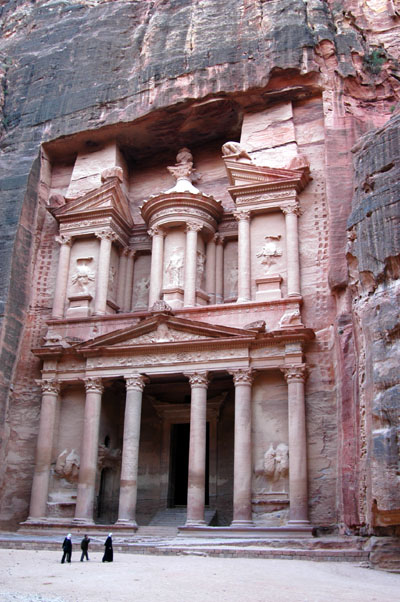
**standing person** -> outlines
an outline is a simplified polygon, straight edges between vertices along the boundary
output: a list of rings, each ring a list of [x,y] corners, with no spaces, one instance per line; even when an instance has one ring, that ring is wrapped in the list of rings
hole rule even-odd
[[[65,563],[65,558],[68,563],[71,563],[72,547],[71,534],[69,533],[65,538],[63,544],[62,543],[63,554],[62,558],[61,563]]]
[[[112,537],[112,533],[109,533],[107,538],[104,544],[105,548],[105,551],[103,557],[102,562],[112,562],[113,560],[113,554]]]
[[[89,561],[88,552],[88,548],[90,541],[90,537],[89,539],[86,533],[84,536],[84,537],[81,542],[81,551],[82,549],[81,557],[80,561],[82,562],[86,556],[86,560]]]

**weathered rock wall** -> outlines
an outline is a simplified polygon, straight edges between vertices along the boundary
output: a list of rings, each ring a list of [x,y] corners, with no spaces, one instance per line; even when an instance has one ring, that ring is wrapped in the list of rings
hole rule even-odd
[[[359,429],[360,461],[360,521],[366,525],[382,527],[399,524],[400,512],[399,488],[400,480],[400,398],[398,357],[400,346],[400,267],[399,192],[398,185],[400,174],[400,116],[396,116],[382,128],[365,136],[355,148],[355,161],[356,185],[351,214],[348,221],[349,233],[347,256],[350,272],[350,284],[352,295],[352,315],[355,333],[355,343],[358,358],[355,367],[355,384],[358,390],[360,413]]]
[[[398,18],[393,3],[385,0],[330,2],[318,0],[207,0],[200,2],[181,0],[147,2],[94,0],[48,1],[9,0],[1,8],[2,29],[0,77],[0,101],[2,140],[0,263],[0,316],[1,324],[0,387],[0,504],[7,496],[7,523],[25,518],[31,478],[39,412],[38,395],[32,388],[32,378],[39,375],[38,364],[32,363],[22,337],[35,324],[42,309],[30,304],[31,275],[45,219],[44,215],[45,183],[39,187],[39,157],[41,144],[83,132],[88,140],[111,133],[115,124],[148,123],[138,142],[129,140],[138,158],[151,154],[156,139],[159,151],[167,151],[173,135],[183,144],[212,102],[239,121],[242,110],[258,111],[277,101],[306,98],[322,92],[324,117],[326,202],[330,244],[320,252],[328,265],[330,285],[335,294],[330,307],[324,307],[320,316],[332,315],[332,323],[327,323],[326,344],[331,350],[335,373],[329,367],[323,381],[327,390],[336,387],[339,406],[338,429],[341,439],[338,487],[338,521],[346,525],[359,525],[362,488],[358,480],[361,444],[359,436],[360,405],[357,355],[364,326],[357,326],[351,307],[345,249],[347,220],[351,209],[354,175],[349,152],[360,135],[375,127],[384,125],[397,105],[399,85],[396,69],[399,55]],[[20,476],[18,488],[6,493],[8,478],[18,469]],[[199,142],[213,132],[201,133],[197,125]],[[381,221],[376,223],[375,233],[379,237]],[[393,349],[387,349],[385,357],[392,357]],[[192,109],[190,120],[182,117]],[[316,406],[320,396],[311,401]]]

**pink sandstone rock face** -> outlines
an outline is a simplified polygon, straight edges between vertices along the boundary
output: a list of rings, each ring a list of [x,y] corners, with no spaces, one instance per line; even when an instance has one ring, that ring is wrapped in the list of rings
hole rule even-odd
[[[312,329],[315,337],[301,344],[289,338],[253,352],[252,363],[259,368],[252,386],[251,500],[254,524],[282,526],[288,521],[290,489],[298,491],[285,466],[285,450],[289,443],[288,388],[278,361],[280,345],[285,347],[285,361],[305,362],[308,373],[305,389],[308,505],[310,523],[322,530],[371,534],[396,534],[400,523],[397,365],[398,321],[398,198],[399,16],[394,1],[382,0],[251,2],[154,3],[84,2],[69,4],[6,2],[2,8],[3,27],[0,104],[6,174],[1,182],[5,227],[0,240],[4,268],[1,281],[2,315],[0,522],[12,527],[28,517],[41,403],[40,377],[44,358],[46,374],[76,374],[63,392],[52,449],[48,518],[74,517],[77,482],[71,476],[82,460],[82,431],[85,425],[84,356],[71,346],[134,327],[149,318],[149,300],[156,287],[152,259],[161,244],[165,259],[159,277],[165,287],[160,294],[180,320],[246,330],[249,324],[265,320],[267,334],[282,329]],[[143,401],[138,473],[137,519],[146,524],[161,506],[173,503],[172,473],[179,468],[169,463],[170,446],[187,436],[170,426],[189,422],[186,405],[192,389],[177,367],[172,378],[153,373]],[[219,368],[208,392],[208,404],[223,395],[209,421],[209,481],[207,493],[223,525],[231,522],[233,510],[235,386],[210,351],[209,358]],[[101,408],[96,486],[98,519],[111,523],[117,519],[124,418],[125,386],[104,358],[96,357],[91,370],[110,370]],[[282,184],[266,187],[267,211],[239,187],[308,169],[312,179],[298,190],[298,274],[301,299],[293,295],[292,238]],[[173,178],[166,167],[182,165],[176,155],[184,146],[191,149],[194,170],[182,180]],[[145,344],[170,343],[177,337],[171,323],[166,332],[143,333]],[[220,147],[230,140],[240,144],[239,176]],[[192,236],[193,275],[188,267],[188,239],[184,224],[204,220]],[[61,255],[65,253],[65,294],[56,316]],[[247,222],[233,215],[238,210],[250,210],[248,263],[243,262]],[[187,195],[179,213],[160,193]],[[67,245],[68,223],[80,223],[71,247]],[[233,351],[226,361],[243,362],[245,357]],[[99,230],[114,228],[108,243]],[[195,326],[183,335],[198,341]],[[155,244],[156,227],[168,227]],[[195,214],[205,205],[210,214]],[[144,357],[149,372],[155,364]],[[30,351],[41,348],[40,359]]]

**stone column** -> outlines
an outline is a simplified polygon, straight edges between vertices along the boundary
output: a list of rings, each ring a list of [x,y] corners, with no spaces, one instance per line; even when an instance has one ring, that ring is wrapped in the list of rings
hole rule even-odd
[[[115,240],[116,236],[111,230],[104,230],[95,234],[100,240],[100,248],[98,258],[98,262],[96,280],[95,315],[104,315],[106,312],[109,278],[110,264],[112,241]]]
[[[251,369],[239,369],[232,372],[235,388],[235,418],[234,441],[234,481],[233,504],[233,520],[231,526],[252,526],[252,514],[251,497],[252,475],[251,408],[251,395],[253,378]]]
[[[60,318],[64,317],[64,308],[66,296],[68,280],[70,257],[72,240],[70,236],[61,235],[54,238],[61,245],[60,250],[54,297],[52,316],[54,318]]]
[[[126,398],[123,443],[121,473],[119,503],[118,524],[124,524],[135,527],[137,526],[136,519],[137,482],[141,414],[142,398],[142,394],[145,384],[145,376],[136,374],[126,379]]]
[[[207,387],[208,383],[207,372],[197,372],[185,375],[188,376],[191,388],[191,403],[190,428],[188,483],[187,508],[187,526],[200,525],[204,525],[205,487],[206,463],[206,420],[207,398]]]
[[[299,209],[298,205],[289,205],[282,208],[285,218],[286,242],[287,264],[287,296],[296,296],[300,295],[300,275],[299,256],[298,233],[298,221]]]
[[[128,255],[130,251],[128,248],[123,248],[120,254],[118,276],[117,301],[118,306],[120,307],[120,311],[126,311],[125,302],[126,277],[127,265],[127,261]]]
[[[100,421],[101,401],[103,389],[101,378],[93,378],[89,377],[85,379],[86,397],[84,419],[79,478],[77,494],[77,500],[74,520],[78,522],[89,523],[93,523],[93,512],[95,496],[95,487],[98,457],[99,425]]]
[[[216,250],[216,304],[221,304],[224,300],[224,245],[225,237],[218,235],[216,242],[217,243]]]
[[[184,307],[196,306],[196,281],[197,259],[197,240],[198,232],[202,229],[202,225],[195,222],[188,222],[186,230],[186,240],[185,263],[184,292]]]
[[[165,234],[159,227],[154,227],[147,231],[152,238],[151,268],[150,275],[149,298],[149,308],[151,308],[156,301],[160,300],[163,281],[164,238]]]
[[[251,269],[250,246],[250,211],[246,210],[238,210],[234,212],[234,216],[238,222],[238,297],[237,302],[239,303],[251,300]]]
[[[130,249],[127,257],[126,280],[125,295],[125,299],[124,303],[125,311],[131,312],[132,310],[133,287],[134,269],[134,260],[136,252]]]
[[[282,370],[288,385],[288,419],[289,441],[289,481],[290,523],[299,525],[308,524],[307,462],[306,424],[305,415],[305,408],[304,385],[306,373],[306,369],[304,364],[282,367]]]
[[[42,389],[42,399],[39,429],[37,444],[35,468],[31,493],[30,510],[28,521],[42,519],[46,517],[46,508],[48,493],[54,434],[55,421],[59,396],[60,386],[57,380],[53,379],[44,379],[40,382]]]
[[[207,244],[206,251],[206,291],[209,296],[209,303],[214,305],[216,294],[216,236],[212,235]]]

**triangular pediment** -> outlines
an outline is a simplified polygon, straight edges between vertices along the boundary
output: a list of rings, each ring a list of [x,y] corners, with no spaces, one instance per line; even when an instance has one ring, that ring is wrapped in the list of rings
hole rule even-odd
[[[230,339],[237,340],[244,338],[253,338],[257,335],[254,330],[233,328],[201,322],[194,321],[163,314],[148,318],[131,327],[100,336],[77,346],[78,350],[93,350],[101,348],[116,349],[146,345],[163,345],[193,342],[198,343]]]
[[[55,218],[60,222],[67,221],[76,221],[93,216],[113,214],[121,219],[129,227],[133,227],[133,221],[128,202],[117,178],[112,178],[99,187],[76,199],[68,201],[60,207],[50,209]]]

